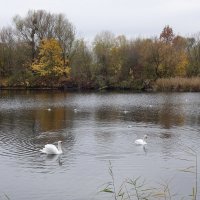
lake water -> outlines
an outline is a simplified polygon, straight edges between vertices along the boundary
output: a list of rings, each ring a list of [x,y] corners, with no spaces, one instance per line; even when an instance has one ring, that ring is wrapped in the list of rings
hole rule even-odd
[[[172,199],[181,199],[179,198],[191,199],[192,189],[196,183],[196,173],[186,172],[195,170],[195,156],[190,153],[190,148],[196,152],[199,161],[200,145],[200,93],[98,93],[74,93],[54,91],[0,91],[0,199],[31,200],[68,200],[90,200],[113,199],[112,195],[100,192],[111,179],[109,172],[109,162],[111,162],[115,183],[116,191],[125,179],[141,177],[140,181],[145,179],[145,187],[153,187],[162,188],[162,184],[168,184],[171,195],[178,195]],[[46,156],[38,151],[47,143],[55,143],[59,140],[63,141],[62,149],[64,153],[59,156]],[[135,138],[141,138],[147,133],[148,136],[146,148],[134,145]],[[198,186],[200,186],[200,176],[197,175]],[[198,162],[197,167],[198,173],[200,164]],[[198,191],[198,199],[200,199],[200,191]]]

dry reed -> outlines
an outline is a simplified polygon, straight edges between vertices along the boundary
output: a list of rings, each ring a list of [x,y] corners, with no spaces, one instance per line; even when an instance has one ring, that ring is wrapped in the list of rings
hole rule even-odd
[[[163,78],[159,79],[155,82],[154,89],[156,91],[166,91],[183,92],[200,92],[200,77],[184,78],[178,77],[174,77],[176,78]]]

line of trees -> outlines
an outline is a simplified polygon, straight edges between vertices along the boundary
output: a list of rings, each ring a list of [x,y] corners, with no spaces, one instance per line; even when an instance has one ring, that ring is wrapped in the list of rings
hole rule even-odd
[[[18,15],[13,18],[14,27],[1,27],[0,34],[0,86],[45,87],[61,87],[94,88],[110,88],[145,89],[149,87],[151,82],[160,78],[177,77],[187,77],[200,76],[200,33],[193,37],[184,37],[179,35],[175,35],[171,27],[165,26],[159,37],[149,38],[127,39],[124,35],[116,36],[109,32],[104,32],[97,34],[93,42],[89,44],[82,39],[76,38],[76,33],[74,25],[62,14],[54,14],[41,10],[30,10],[24,18]]]

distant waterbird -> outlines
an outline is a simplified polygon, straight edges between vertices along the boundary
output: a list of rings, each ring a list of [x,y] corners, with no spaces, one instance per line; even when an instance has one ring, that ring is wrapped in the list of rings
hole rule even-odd
[[[77,113],[79,111],[75,108],[74,107],[74,112]]]

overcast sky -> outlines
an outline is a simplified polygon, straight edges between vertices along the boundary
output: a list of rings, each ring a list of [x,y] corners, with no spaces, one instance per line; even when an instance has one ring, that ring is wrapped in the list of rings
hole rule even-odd
[[[200,0],[0,0],[0,27],[6,26],[12,24],[12,18],[17,14],[25,16],[28,10],[33,9],[31,10],[43,9],[52,13],[64,13],[68,19],[76,28],[77,34],[79,37],[83,37],[90,40],[98,33],[105,31],[110,31],[117,35],[122,34],[132,38],[139,37],[145,37],[158,36],[165,25],[170,25],[176,34],[180,34],[186,36],[200,32]]]

